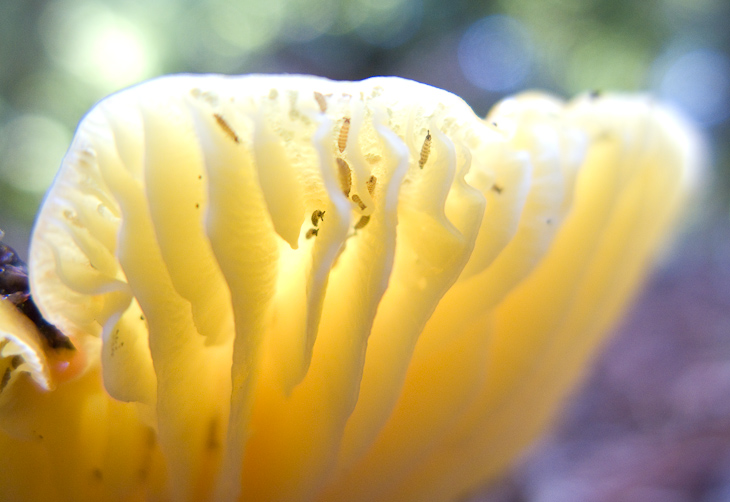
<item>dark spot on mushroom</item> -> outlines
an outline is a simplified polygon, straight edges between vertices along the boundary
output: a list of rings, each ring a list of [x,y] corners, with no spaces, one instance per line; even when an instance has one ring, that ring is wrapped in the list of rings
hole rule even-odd
[[[207,436],[206,446],[208,450],[217,450],[221,446],[217,436],[218,424],[218,420],[214,418],[210,421],[208,429],[208,438]]]
[[[20,355],[16,355],[14,356],[13,356],[10,362],[12,369],[16,369],[22,364],[23,360],[21,356]]]
[[[491,189],[498,194],[500,194],[503,192],[504,188],[496,183],[492,185]]]
[[[156,434],[154,430],[150,426],[147,430],[146,441],[146,446],[151,450],[155,447],[156,441]]]
[[[92,476],[95,480],[100,481],[102,481],[103,477],[103,474],[100,468],[94,468],[92,471]]]
[[[236,143],[240,143],[240,140],[234,131],[231,127],[220,114],[213,114],[216,121],[223,131]]]
[[[10,379],[11,375],[11,370],[8,366],[8,368],[6,368],[1,381],[0,382],[0,393],[4,390],[8,383]]]

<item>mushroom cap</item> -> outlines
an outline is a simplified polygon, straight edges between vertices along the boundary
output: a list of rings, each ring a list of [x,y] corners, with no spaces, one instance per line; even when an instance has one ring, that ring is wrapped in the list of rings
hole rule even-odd
[[[44,315],[88,355],[89,372],[101,360],[104,388],[113,399],[138,404],[145,423],[154,428],[165,459],[173,497],[182,500],[214,495],[224,501],[238,498],[300,500],[444,499],[458,495],[500,471],[548,421],[645,275],[647,263],[665,239],[697,178],[702,154],[697,137],[677,116],[643,96],[585,95],[569,103],[535,92],[501,102],[482,120],[460,99],[445,91],[400,78],[379,77],[357,82],[337,82],[310,76],[251,76],[177,75],[146,82],[103,100],[84,118],[43,205],[34,230],[29,263],[32,293]]]

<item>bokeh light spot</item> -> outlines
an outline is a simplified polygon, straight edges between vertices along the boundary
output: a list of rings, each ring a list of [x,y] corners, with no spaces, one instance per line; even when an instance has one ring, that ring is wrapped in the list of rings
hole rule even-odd
[[[6,123],[0,130],[0,180],[18,190],[29,192],[42,192],[46,190],[52,181],[68,146],[71,136],[71,132],[56,120],[44,116],[27,114],[15,118]]]
[[[273,42],[280,35],[285,13],[285,3],[281,0],[264,0],[266,1],[216,2],[212,4],[209,16],[210,25],[218,36],[234,46],[243,54],[265,48]]]
[[[723,122],[730,117],[730,58],[726,55],[716,51],[707,49],[699,49],[681,55],[670,64],[661,81],[659,90],[662,97],[687,113],[698,122],[705,125],[715,125]]]
[[[465,32],[460,41],[458,48],[458,58],[463,74],[473,85],[486,90],[499,92],[512,90],[523,85],[530,72],[533,56],[533,49],[531,37],[524,25],[512,17],[501,15],[493,15],[482,19],[471,25]]]
[[[296,42],[304,42],[312,40],[328,32],[334,23],[339,11],[337,0],[288,0],[286,8],[286,26],[282,34],[287,39]]]
[[[66,70],[89,83],[106,90],[114,90],[150,77],[155,73],[157,60],[155,46],[142,31],[139,23],[135,23],[100,4],[71,0],[59,0],[48,5],[41,19],[41,27],[46,49],[53,60]]]
[[[351,5],[348,13],[349,21],[354,30],[363,40],[372,45],[390,48],[401,45],[411,38],[420,28],[423,7],[420,0],[354,0]]]
[[[563,84],[569,94],[575,94],[590,89],[628,91],[640,89],[645,83],[647,75],[646,69],[651,60],[644,46],[628,32],[607,30],[596,24],[590,23],[583,27],[590,34],[588,38],[576,41],[572,50],[567,54],[565,71]]]

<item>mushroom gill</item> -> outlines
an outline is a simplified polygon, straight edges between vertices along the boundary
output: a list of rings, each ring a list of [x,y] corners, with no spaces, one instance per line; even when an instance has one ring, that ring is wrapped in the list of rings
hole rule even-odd
[[[73,359],[73,377],[58,380],[55,392],[42,392],[26,378],[14,385],[11,405],[0,399],[0,443],[19,452],[25,465],[36,460],[44,484],[0,472],[0,488],[24,495],[51,485],[55,500],[450,500],[500,473],[548,423],[647,272],[648,263],[664,241],[696,179],[701,154],[694,133],[673,114],[645,97],[584,95],[568,103],[540,94],[525,94],[502,102],[482,120],[457,96],[425,85],[389,76],[345,83],[304,76],[180,76],[153,80],[104,99],[83,120],[36,221],[29,260],[31,292],[45,318],[68,336],[83,356]],[[30,346],[40,369],[31,375],[48,375],[43,346]]]

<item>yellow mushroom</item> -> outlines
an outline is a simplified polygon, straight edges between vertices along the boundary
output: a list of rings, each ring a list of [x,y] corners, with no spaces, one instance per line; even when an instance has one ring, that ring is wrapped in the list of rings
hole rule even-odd
[[[667,238],[698,175],[701,153],[693,131],[669,111],[645,97],[605,94],[566,103],[534,92],[505,100],[482,120],[458,97],[436,88],[394,77],[344,83],[306,76],[170,76],[151,81],[106,98],[84,118],[38,216],[28,260],[32,294],[45,318],[69,336],[78,353],[66,378],[56,366],[59,359],[7,302],[0,299],[0,362],[12,372],[0,394],[0,449],[8,453],[0,470],[0,492],[22,500],[310,500],[314,501],[453,500],[499,474],[548,423],[647,273],[646,264]],[[311,234],[326,210],[327,218],[315,242],[300,246]],[[365,198],[366,215],[348,200],[349,190]],[[338,97],[348,95],[346,121]],[[370,220],[366,232],[352,230]],[[328,108],[317,96],[331,96]]]

